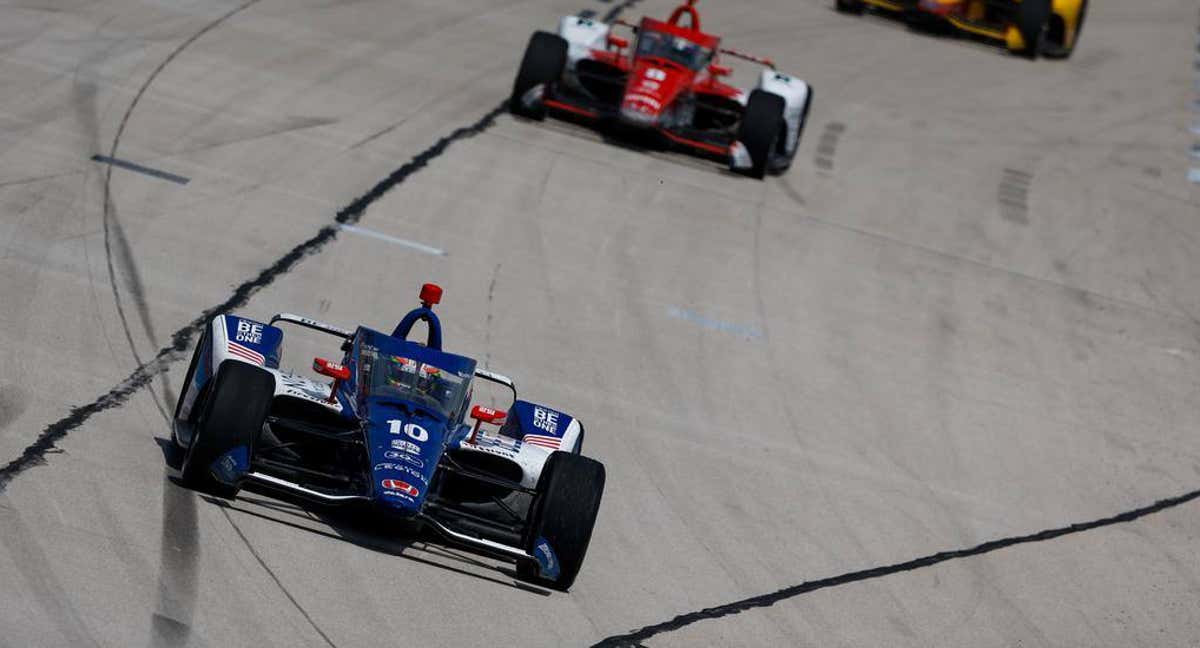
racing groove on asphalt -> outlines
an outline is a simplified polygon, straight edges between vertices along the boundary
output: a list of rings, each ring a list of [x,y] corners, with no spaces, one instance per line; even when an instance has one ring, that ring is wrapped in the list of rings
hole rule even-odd
[[[165,371],[171,364],[185,357],[197,332],[213,314],[244,306],[254,294],[294,268],[300,261],[320,251],[337,236],[338,225],[357,223],[370,205],[442,154],[455,142],[483,133],[490,128],[505,109],[501,104],[470,125],[456,129],[414,157],[362,196],[338,211],[333,224],[323,227],[312,237],[289,250],[255,276],[238,285],[228,299],[208,309],[171,335],[171,343],[158,351],[150,361],[142,363],[125,379],[91,403],[73,408],[65,417],[47,426],[33,443],[16,458],[0,469],[0,492],[25,470],[45,462],[47,454],[56,450],[56,444],[99,412],[121,406],[135,393]],[[1151,514],[1187,503],[1200,496],[1200,490],[1187,493],[1109,517],[991,541],[965,549],[946,551],[903,562],[851,572],[837,576],[809,581],[764,594],[680,615],[668,621],[647,626],[629,633],[606,638],[596,645],[626,645],[638,643],[651,637],[683,628],[702,620],[715,619],[757,608],[768,607],[781,601],[819,590],[919,569],[957,559],[981,555],[1017,545],[1044,541],[1139,519]],[[333,642],[313,623],[314,627],[331,646]]]

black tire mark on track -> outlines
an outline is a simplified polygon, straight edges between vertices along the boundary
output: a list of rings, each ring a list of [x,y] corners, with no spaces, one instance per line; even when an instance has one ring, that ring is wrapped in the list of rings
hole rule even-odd
[[[827,171],[832,171],[834,166],[834,159],[836,152],[839,139],[846,129],[845,123],[837,122],[831,122],[825,128],[819,140],[817,154],[814,159],[814,163],[819,169]]]
[[[1001,216],[1006,220],[1021,225],[1029,225],[1028,210],[1028,197],[1033,178],[1031,173],[1019,169],[1005,168],[1001,182],[998,189],[997,200],[1001,208]]]
[[[501,264],[497,263],[494,269],[488,289],[487,302],[487,311],[485,323],[485,336],[484,347],[485,349],[484,368],[489,369],[491,368],[490,362],[492,353],[491,348],[494,296],[498,275],[501,268]]]
[[[252,278],[237,286],[227,299],[205,310],[189,323],[172,334],[170,345],[163,347],[148,361],[140,365],[125,379],[90,403],[72,408],[66,416],[48,425],[19,456],[0,468],[0,493],[18,475],[31,467],[45,463],[45,455],[56,450],[57,443],[98,413],[121,406],[135,393],[165,371],[174,363],[184,358],[196,335],[209,320],[216,315],[245,305],[254,294],[294,268],[303,259],[318,252],[337,237],[340,225],[357,223],[371,204],[444,153],[454,142],[471,137],[490,128],[499,116],[509,110],[505,100],[474,123],[454,130],[414,157],[337,213],[334,223],[321,228],[316,234],[292,248]]]
[[[337,648],[336,644],[328,636],[316,623],[306,610],[304,609],[280,580],[273,570],[269,567],[250,541],[230,516],[227,508],[222,507],[221,512],[254,558],[288,600],[305,619],[330,648]]]
[[[198,563],[199,549],[198,519],[195,494],[164,479],[162,522],[160,542],[160,570],[158,580],[158,602],[156,610],[151,617],[151,646],[185,646],[190,636],[198,590]]]
[[[1113,516],[1032,533],[989,541],[969,548],[939,552],[900,563],[870,568],[806,582],[769,593],[697,611],[679,615],[668,621],[644,627],[626,634],[608,637],[592,646],[600,647],[640,646],[642,641],[663,633],[671,632],[704,620],[712,620],[758,608],[770,607],[779,602],[816,591],[917,570],[953,560],[978,556],[1018,545],[1048,541],[1065,536],[1132,521],[1185,504],[1200,497],[1200,489],[1177,496],[1160,500],[1150,505],[1121,513]]]
[[[0,538],[0,543],[18,574],[17,582],[6,581],[4,587],[14,589],[23,581],[22,598],[44,611],[55,621],[54,628],[61,634],[62,644],[51,643],[60,637],[42,635],[43,645],[98,646],[96,629],[88,624],[86,619],[73,605],[70,588],[63,585],[56,576],[56,568],[63,566],[47,557],[44,539],[26,524],[16,506],[10,507],[4,497],[0,499]]]
[[[24,389],[15,384],[0,385],[0,431],[18,419],[26,409],[27,396]]]
[[[121,265],[126,269],[128,285],[144,329],[153,344],[158,345],[159,339],[155,331],[145,296],[144,287],[134,254],[118,218],[111,191],[112,164],[106,168],[103,189],[103,226],[106,263],[115,306],[131,353],[138,367],[146,364],[137,350],[122,300],[114,265],[112,239],[115,233]],[[184,51],[200,38],[237,14],[255,4],[260,0],[249,0],[243,4],[227,12],[209,23],[181,43],[159,63],[141,85],[124,113],[112,142],[108,156],[115,159],[122,138],[132,115],[145,93],[162,71]],[[168,422],[167,405],[171,398],[171,387],[164,378],[162,400],[151,391],[151,398],[163,419]]]

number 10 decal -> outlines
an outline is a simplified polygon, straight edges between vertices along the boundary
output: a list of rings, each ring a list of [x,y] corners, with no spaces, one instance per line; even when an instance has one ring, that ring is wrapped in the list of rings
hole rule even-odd
[[[425,429],[415,423],[403,424],[403,421],[394,419],[387,421],[389,428],[389,433],[395,435],[400,435],[402,432],[417,442],[423,442],[429,440],[429,434]]]

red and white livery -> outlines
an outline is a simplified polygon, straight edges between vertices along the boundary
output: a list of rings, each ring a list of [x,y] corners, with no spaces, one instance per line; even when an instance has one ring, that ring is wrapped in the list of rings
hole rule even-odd
[[[726,162],[731,169],[757,178],[786,171],[796,153],[812,100],[812,88],[804,81],[776,70],[772,60],[722,48],[720,37],[703,31],[694,0],[688,0],[663,21],[647,17],[635,24],[618,21],[611,24],[580,16],[563,17],[556,34],[540,31],[532,35],[514,84],[510,105],[513,113],[538,120],[549,114],[582,120],[614,130],[653,135],[660,142]],[[764,65],[755,87],[746,90],[724,82],[733,70],[718,61],[723,56]],[[616,26],[632,29],[633,43],[613,32]]]

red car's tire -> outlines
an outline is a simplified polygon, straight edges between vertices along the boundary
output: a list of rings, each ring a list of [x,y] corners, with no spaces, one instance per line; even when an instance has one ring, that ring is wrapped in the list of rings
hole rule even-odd
[[[785,100],[776,94],[756,89],[750,94],[739,130],[738,139],[745,147],[751,159],[751,167],[744,172],[751,177],[760,179],[764,177],[781,134],[786,133],[786,126],[784,119]]]
[[[539,85],[551,83],[560,79],[566,64],[568,44],[564,38],[541,30],[531,36],[515,81],[509,103],[510,112],[536,120],[543,120],[546,114],[546,107],[540,102],[532,106],[525,104],[524,97],[529,91]]]

